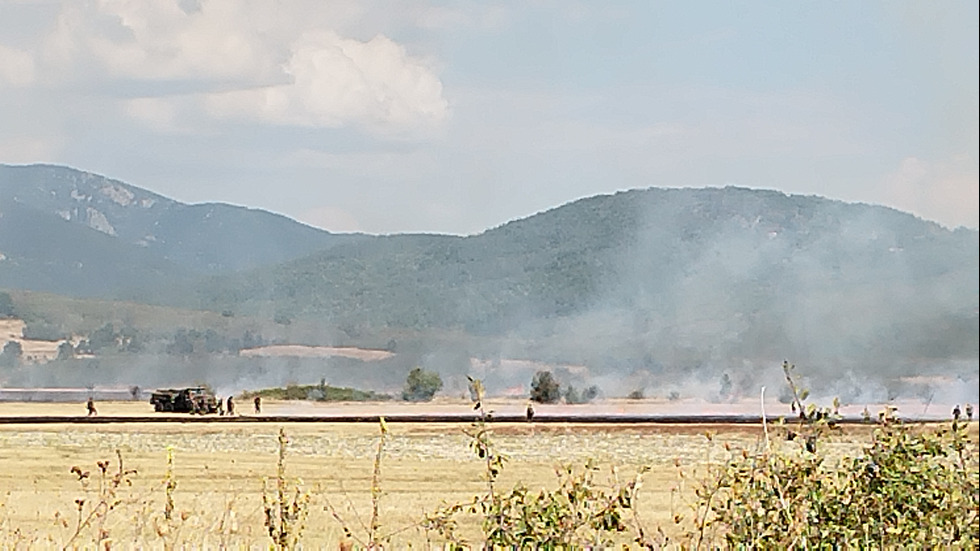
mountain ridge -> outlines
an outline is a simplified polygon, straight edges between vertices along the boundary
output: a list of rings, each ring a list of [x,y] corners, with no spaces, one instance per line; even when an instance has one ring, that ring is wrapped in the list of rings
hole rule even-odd
[[[180,280],[211,274],[226,273],[296,258],[317,250],[360,238],[354,234],[337,235],[264,210],[217,203],[186,204],[121,181],[63,166],[41,165],[0,165],[0,215],[22,219],[55,216],[71,224],[83,235],[95,232],[117,239],[121,265],[146,255],[133,250],[144,249],[151,256],[170,265],[167,276]],[[72,256],[72,251],[60,247],[58,239],[48,239],[49,248],[35,248],[32,258],[22,249],[19,258],[25,266],[58,264],[60,258]],[[7,227],[5,240],[0,235],[0,246],[9,250],[18,248],[13,238],[17,228]],[[70,281],[55,281],[52,286],[35,290],[63,291],[71,287]],[[95,247],[100,240],[97,236],[77,237]],[[95,278],[97,273],[72,277]],[[249,236],[249,242],[243,242],[242,236]]]
[[[102,293],[116,298],[265,319],[284,335],[293,321],[322,336],[317,344],[402,342],[401,346],[448,357],[519,358],[588,366],[595,377],[619,377],[628,373],[657,377],[703,370],[745,372],[789,357],[843,377],[866,370],[890,374],[915,373],[949,367],[958,373],[975,371],[977,360],[978,232],[964,228],[950,229],[893,208],[738,187],[717,188],[649,188],[583,198],[467,236],[437,234],[337,235],[317,232],[310,251],[277,261],[262,250],[283,246],[292,228],[272,233],[262,228],[283,221],[249,209],[193,204],[188,231],[167,233],[172,250],[123,242],[114,260],[110,245],[148,225],[105,214],[117,236],[85,226],[72,237],[80,241],[50,257],[37,259],[33,267],[42,278],[11,269],[13,257],[0,262],[0,288],[22,280],[37,287],[61,275],[59,293]],[[0,224],[17,219],[37,223],[35,234],[54,231],[57,244],[70,221],[7,201],[0,203]],[[0,251],[28,252],[46,241],[42,234],[11,243],[15,229],[0,229]],[[255,254],[238,270],[221,261],[209,267],[210,251],[227,246],[232,255],[253,247]],[[89,247],[101,255],[103,270],[79,271],[79,250]],[[71,289],[93,273],[102,284],[98,290]],[[61,196],[77,203],[92,194],[65,188]],[[111,187],[103,200],[118,204]],[[223,221],[224,234],[206,223]],[[14,197],[0,185],[0,199]]]

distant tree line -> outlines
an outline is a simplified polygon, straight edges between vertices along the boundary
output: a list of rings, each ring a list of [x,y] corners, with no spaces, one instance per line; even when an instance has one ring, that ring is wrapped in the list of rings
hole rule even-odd
[[[236,354],[243,349],[265,346],[269,343],[261,334],[246,329],[241,336],[231,336],[220,333],[210,328],[205,330],[178,328],[172,334],[155,335],[147,334],[130,325],[126,325],[117,329],[113,323],[107,323],[90,333],[73,345],[65,334],[52,326],[37,323],[25,326],[24,334],[25,338],[44,340],[63,340],[58,348],[58,359],[65,360],[80,355],[121,354],[131,354],[150,353],[183,356],[199,354]]]

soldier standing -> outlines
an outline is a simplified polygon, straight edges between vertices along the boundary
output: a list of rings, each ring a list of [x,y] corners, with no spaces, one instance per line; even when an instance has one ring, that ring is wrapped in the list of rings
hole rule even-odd
[[[98,414],[95,407],[93,398],[90,396],[87,401],[86,405],[87,409],[87,416],[94,416]]]
[[[531,402],[528,402],[526,410],[526,421],[531,422],[534,416],[535,412],[535,411]]]
[[[261,397],[257,395],[254,398],[254,411],[257,415],[261,413]]]
[[[234,407],[233,396],[229,396],[227,400],[227,413],[229,416],[234,415]]]
[[[965,411],[968,419],[970,421],[972,421],[974,410],[973,411],[973,406],[971,403],[967,403],[965,407]]]

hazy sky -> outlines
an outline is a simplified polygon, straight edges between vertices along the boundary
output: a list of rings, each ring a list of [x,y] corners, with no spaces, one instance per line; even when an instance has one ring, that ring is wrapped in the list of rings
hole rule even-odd
[[[978,9],[976,1],[801,2],[687,1],[590,2],[556,1],[472,2],[336,0],[0,0],[0,163],[57,163],[109,176],[187,202],[220,201],[272,210],[333,231],[474,233],[585,196],[638,187],[747,186],[889,205],[952,226],[978,227]]]

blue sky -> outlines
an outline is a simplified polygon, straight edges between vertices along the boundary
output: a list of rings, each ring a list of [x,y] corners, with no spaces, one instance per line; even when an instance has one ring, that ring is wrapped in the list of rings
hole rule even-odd
[[[271,210],[332,231],[474,233],[584,196],[650,186],[687,187],[737,185],[888,205],[949,226],[978,226],[978,10],[976,2],[547,2],[473,2],[290,0],[180,0],[106,1],[0,0],[0,163],[61,163],[119,179],[186,202],[220,201]]]

